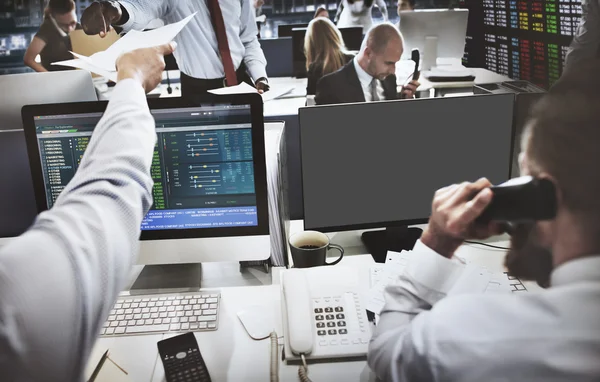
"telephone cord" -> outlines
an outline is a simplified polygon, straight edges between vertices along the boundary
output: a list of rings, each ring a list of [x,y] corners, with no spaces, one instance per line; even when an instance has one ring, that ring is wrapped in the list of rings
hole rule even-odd
[[[312,382],[310,378],[308,376],[308,368],[306,362],[306,360],[304,354],[301,354],[302,363],[299,367],[298,371],[298,375],[301,382]]]
[[[271,353],[270,376],[270,382],[279,382],[279,372],[278,368],[279,364],[278,357],[278,337],[276,332],[272,332],[270,335],[271,347]]]

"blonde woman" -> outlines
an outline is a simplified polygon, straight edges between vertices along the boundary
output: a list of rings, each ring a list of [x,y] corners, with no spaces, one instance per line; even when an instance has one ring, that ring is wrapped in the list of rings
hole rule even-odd
[[[334,24],[327,18],[320,17],[313,20],[309,23],[305,37],[304,47],[306,58],[306,64],[308,75],[307,95],[314,95],[316,91],[316,85],[319,79],[325,75],[332,73],[338,70],[354,57],[347,52],[341,34]]]

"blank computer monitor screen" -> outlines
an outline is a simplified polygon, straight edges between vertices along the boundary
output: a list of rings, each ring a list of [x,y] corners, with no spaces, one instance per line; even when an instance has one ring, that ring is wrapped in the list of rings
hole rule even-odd
[[[264,146],[253,132],[251,105],[217,105],[211,106],[153,109],[152,113],[156,122],[157,143],[150,173],[154,181],[153,194],[154,203],[142,223],[142,239],[146,231],[165,231],[243,228],[257,228],[260,219],[265,220],[266,200],[264,165]],[[37,144],[33,149],[41,166],[46,207],[51,209],[59,195],[75,174],[90,140],[94,128],[102,116],[102,112],[55,115],[37,115],[34,119]],[[33,150],[29,145],[30,159]]]
[[[278,38],[285,37],[292,37],[292,30],[296,28],[304,28],[308,27],[308,23],[299,23],[297,24],[286,24],[278,25]]]
[[[438,188],[464,181],[473,181],[485,176],[493,183],[505,182],[509,177],[511,156],[514,94],[381,102],[304,108],[300,110],[301,147],[305,229],[332,231],[423,223],[430,216],[432,197]]]
[[[352,51],[356,51],[360,50],[363,38],[363,31],[362,27],[349,27],[347,28],[339,28],[343,38],[344,43],[347,49]]]

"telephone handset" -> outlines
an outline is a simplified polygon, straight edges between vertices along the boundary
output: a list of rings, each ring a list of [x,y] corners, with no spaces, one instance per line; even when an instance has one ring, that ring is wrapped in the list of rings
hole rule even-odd
[[[476,221],[484,223],[491,221],[510,222],[529,222],[553,219],[556,215],[557,206],[556,195],[556,191],[553,183],[547,179],[540,179],[529,176],[518,177],[501,184],[490,188],[493,193],[492,200],[489,205],[479,217]]]
[[[336,277],[323,277],[323,273],[311,278],[311,269],[291,269],[282,272],[282,287],[283,323],[286,361],[295,360],[300,360],[302,356],[308,361],[314,359],[365,358],[367,353],[370,333],[365,308],[358,294],[358,288],[341,287],[334,284]],[[326,278],[333,284],[329,287],[323,285]],[[318,279],[319,286],[315,284],[314,280]]]

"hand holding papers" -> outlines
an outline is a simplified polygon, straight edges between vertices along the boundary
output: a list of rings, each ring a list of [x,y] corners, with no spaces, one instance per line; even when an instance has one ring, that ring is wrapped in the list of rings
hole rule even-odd
[[[104,51],[96,53],[89,57],[77,54],[72,52],[77,59],[64,61],[53,63],[53,65],[63,65],[88,70],[105,77],[116,82],[117,78],[116,69],[116,62],[120,55],[137,49],[146,48],[167,44],[175,38],[179,33],[196,14],[195,13],[178,22],[149,31],[144,32],[134,31],[129,32]]]

